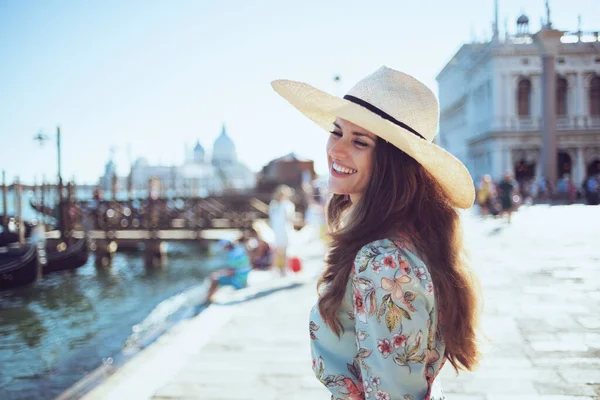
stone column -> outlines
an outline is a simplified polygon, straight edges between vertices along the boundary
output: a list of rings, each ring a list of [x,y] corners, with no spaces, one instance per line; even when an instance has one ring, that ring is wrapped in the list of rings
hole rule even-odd
[[[502,178],[503,174],[502,168],[503,156],[501,148],[495,148],[490,154],[491,158],[490,173],[495,180],[498,180]]]
[[[556,123],[556,83],[555,60],[562,35],[561,31],[550,29],[543,29],[535,34],[534,38],[542,51],[542,137],[542,164],[543,173],[549,183],[555,188],[557,181],[557,146]]]
[[[518,122],[516,121],[517,117],[517,99],[518,89],[519,75],[509,75],[508,84],[509,95],[508,96],[508,117],[509,125],[511,126],[513,125],[518,126]]]
[[[539,75],[530,75],[531,89],[530,106],[531,116],[534,126],[536,126],[538,118],[540,114],[540,107],[539,107],[541,99],[540,90],[540,82]]]
[[[505,155],[504,153],[505,159],[505,168],[503,172],[503,175],[506,171],[510,171],[514,176],[514,168],[511,149],[507,147],[506,149],[505,147]]]
[[[503,125],[502,121],[503,117],[503,106],[504,108],[503,98],[502,75],[495,73],[491,76],[493,76],[493,87],[491,95],[492,99],[492,104],[493,110],[492,114],[493,118],[492,129],[498,131],[496,130],[501,130]]]
[[[503,108],[502,112],[503,122],[503,129],[507,130],[510,125],[509,122],[509,112],[510,106],[509,102],[510,100],[509,98],[511,94],[509,82],[509,78],[507,74],[502,74],[502,94]]]
[[[581,94],[581,100],[582,98],[581,104],[582,126],[586,126],[590,122],[585,123],[589,118],[589,99],[590,81],[589,77],[586,77],[586,75],[583,71],[581,74],[581,81],[582,85]]]
[[[577,127],[572,123],[577,119],[575,118],[576,112],[576,103],[577,99],[575,74],[574,73],[570,73],[566,75],[567,83],[567,114],[569,121],[569,127]]]
[[[574,93],[575,101],[574,114],[576,117],[576,127],[583,127],[583,117],[585,114],[584,106],[585,98],[584,77],[582,72],[577,72],[575,80],[575,95]]]

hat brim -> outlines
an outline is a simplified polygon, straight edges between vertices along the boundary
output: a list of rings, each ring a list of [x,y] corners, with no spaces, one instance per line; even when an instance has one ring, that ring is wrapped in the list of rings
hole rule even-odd
[[[422,165],[442,187],[452,204],[460,208],[466,209],[472,207],[475,197],[475,191],[473,181],[469,172],[465,165],[453,155],[437,145],[418,137],[409,131],[387,120],[359,105],[339,97],[324,92],[305,83],[286,80],[277,80],[272,82],[273,89],[289,102],[297,109],[324,129],[330,131],[336,118],[340,118],[351,122],[369,131],[392,144],[410,156]]]

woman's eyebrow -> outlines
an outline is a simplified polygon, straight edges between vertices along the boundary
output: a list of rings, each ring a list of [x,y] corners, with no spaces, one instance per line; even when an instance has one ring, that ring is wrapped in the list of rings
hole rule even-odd
[[[372,140],[376,140],[369,135],[365,133],[354,131],[356,132],[352,132],[353,135],[360,136],[368,138]],[[332,124],[337,128],[341,130],[343,129],[335,122]]]

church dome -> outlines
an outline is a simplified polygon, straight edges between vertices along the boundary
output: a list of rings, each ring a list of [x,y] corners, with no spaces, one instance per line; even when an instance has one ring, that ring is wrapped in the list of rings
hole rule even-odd
[[[227,135],[225,126],[223,125],[222,131],[218,138],[214,141],[212,155],[213,164],[221,164],[235,162],[237,159],[235,145],[229,136]]]

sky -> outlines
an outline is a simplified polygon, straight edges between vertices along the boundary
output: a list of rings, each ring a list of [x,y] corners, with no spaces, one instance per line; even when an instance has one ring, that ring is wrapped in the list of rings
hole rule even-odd
[[[384,65],[414,75],[437,93],[435,77],[463,43],[490,39],[494,0],[413,1],[263,0],[176,0],[101,0],[77,1],[52,0],[0,0],[0,169],[5,170],[9,182],[19,175],[22,182],[54,180],[57,172],[56,129],[60,125],[62,142],[62,179],[74,179],[79,183],[96,183],[112,153],[119,175],[128,174],[130,162],[141,156],[158,165],[182,165],[186,149],[199,141],[209,153],[224,123],[237,148],[238,158],[256,172],[272,159],[292,152],[315,161],[317,172],[326,173],[325,145],[328,135],[278,96],[269,85],[272,80],[281,78],[303,81],[336,95],[343,95],[354,83]],[[582,16],[582,30],[600,30],[600,0],[550,0],[551,19],[556,29],[576,31],[578,16]],[[545,11],[544,0],[499,0],[500,31],[502,36],[506,20],[509,32],[515,33],[517,17],[523,12],[529,16],[531,31],[538,30]],[[40,131],[50,138],[42,147],[32,139]],[[336,84],[332,78],[338,74],[342,80]]]

